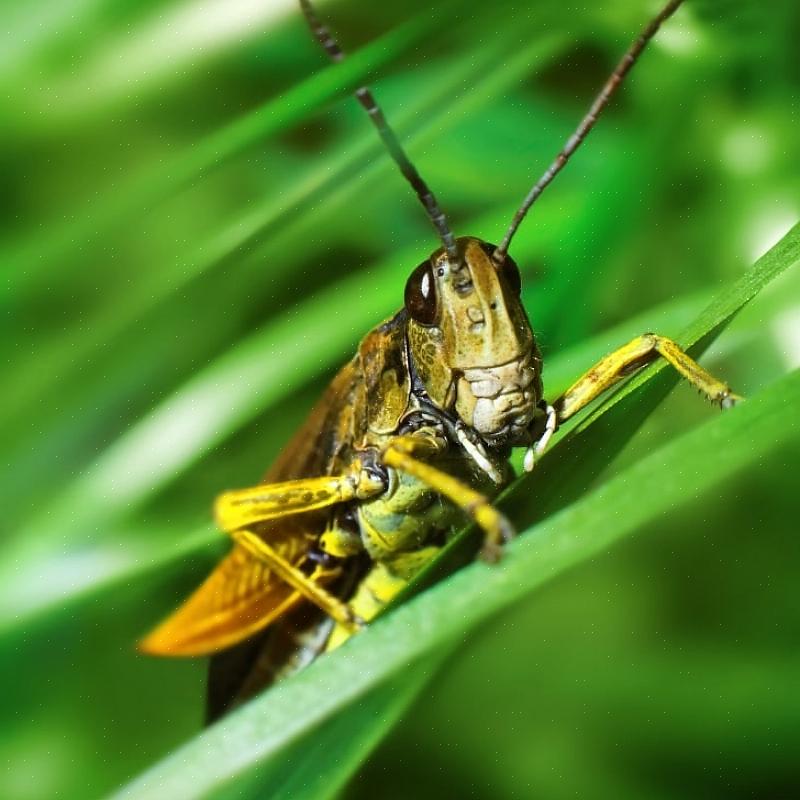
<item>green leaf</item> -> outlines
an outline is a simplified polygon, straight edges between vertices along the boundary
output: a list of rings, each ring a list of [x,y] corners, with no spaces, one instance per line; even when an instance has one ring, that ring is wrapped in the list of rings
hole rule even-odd
[[[574,564],[591,557],[675,507],[696,498],[736,472],[758,462],[768,452],[796,441],[800,435],[800,419],[792,411],[800,400],[800,373],[793,373],[730,412],[718,416],[649,455],[593,490],[534,525],[509,546],[508,557],[497,567],[474,563],[377,621],[340,650],[321,658],[300,674],[280,684],[207,731],[122,790],[118,797],[143,799],[188,790],[185,774],[192,773],[191,797],[214,796],[254,770],[278,769],[288,747],[310,734],[316,727],[430,652],[446,652],[479,623]],[[800,229],[799,225],[704,311],[683,337],[687,344],[714,333],[764,285],[800,258]],[[584,437],[585,457],[595,452],[593,437],[610,444],[629,439],[630,431],[622,415],[633,398],[651,408],[652,398],[634,391],[639,387],[659,397],[667,388],[652,380],[659,369],[651,369],[574,430]],[[536,487],[536,472],[516,485],[515,494],[528,484]],[[557,445],[547,457],[550,462],[559,462],[564,445]],[[597,422],[613,420],[614,438]],[[270,793],[267,776],[258,785],[260,793]],[[593,467],[613,456],[607,449],[605,458],[593,457]]]
[[[0,622],[6,695],[0,720],[2,796],[11,800],[98,797],[140,773],[196,734],[200,726],[205,665],[201,659],[160,661],[135,654],[136,638],[191,590],[228,543],[210,524],[209,501],[217,491],[259,476],[359,337],[399,304],[408,271],[435,246],[433,231],[348,91],[347,69],[331,69],[303,25],[294,0],[257,3],[216,0],[32,0],[5,14],[2,127],[4,316],[3,357]],[[697,504],[666,514],[635,541],[557,581],[494,623],[442,641],[398,670],[389,648],[389,670],[350,703],[332,683],[333,713],[319,683],[333,659],[322,659],[305,683],[290,683],[254,708],[252,738],[231,718],[231,745],[243,754],[218,793],[234,797],[328,797],[354,774],[351,797],[515,796],[523,785],[539,796],[687,797],[758,794],[765,786],[793,785],[796,729],[797,538],[792,536],[797,446],[755,464]],[[798,3],[781,0],[769,12],[731,13],[731,3],[686,3],[649,49],[598,126],[520,231],[513,252],[524,273],[523,297],[545,356],[545,393],[552,398],[601,354],[648,328],[678,338],[701,310],[694,299],[738,276],[798,215],[795,150],[798,80],[792,38]],[[367,73],[384,111],[458,232],[497,240],[519,200],[554,156],[648,12],[649,2],[598,4],[545,0],[512,9],[493,4],[320,2],[320,13]],[[682,386],[634,437],[636,427],[674,380],[666,370],[573,425],[503,506],[533,536],[639,458],[715,413]],[[797,365],[799,271],[784,275],[718,341],[702,362],[749,397]],[[254,753],[273,706],[294,685],[285,718],[299,722],[268,759]],[[269,105],[275,112],[249,145],[230,126]],[[212,421],[177,401],[212,397],[223,396]],[[192,758],[168,779],[180,798],[195,780]],[[426,21],[407,46],[387,32],[409,19]],[[391,742],[366,763],[368,752],[395,726]],[[468,535],[449,555],[470,561]],[[130,57],[158,49],[157,64]]]
[[[761,392],[758,396],[656,451],[558,514],[527,531],[509,546],[508,555],[498,567],[475,563],[375,623],[341,649],[322,658],[294,678],[288,679],[203,733],[121,791],[116,797],[137,800],[168,796],[209,797],[255,765],[266,765],[300,736],[436,648],[454,644],[480,622],[513,603],[574,564],[593,557],[649,521],[706,492],[736,472],[754,464],[772,450],[800,440],[800,417],[792,412],[800,401],[800,372],[795,372]],[[269,797],[266,786],[259,787]]]
[[[102,231],[125,225],[132,215],[137,215],[238,153],[306,118],[312,109],[335,97],[351,92],[364,82],[365,77],[419,41],[434,25],[434,19],[418,17],[371,43],[341,63],[330,67],[326,65],[316,74],[286,93],[210,135],[166,164],[160,163],[121,189],[111,198],[105,197],[84,211],[76,221],[67,223],[60,229],[53,228],[47,238],[33,236],[3,255],[3,261],[12,271],[15,279],[7,289],[18,293],[43,270],[57,263],[62,267],[83,257],[86,244],[95,240]]]
[[[274,800],[299,800],[305,798],[318,800],[335,797],[371,752],[398,721],[432,676],[441,669],[441,664],[450,649],[446,648],[411,665],[393,680],[372,690],[323,726],[313,730],[294,744],[285,757],[263,769],[256,768],[248,781],[237,781],[232,796],[242,797],[242,783],[251,783],[254,797],[263,796],[264,786],[268,787],[269,795]]]

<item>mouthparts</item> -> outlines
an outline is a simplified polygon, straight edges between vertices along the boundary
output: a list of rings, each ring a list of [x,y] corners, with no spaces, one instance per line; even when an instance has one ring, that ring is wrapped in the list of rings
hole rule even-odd
[[[515,439],[520,439],[520,444],[525,443],[522,438],[531,423],[538,400],[537,370],[529,353],[520,358],[498,366],[465,369],[457,387],[456,410],[462,420],[490,443],[500,442],[513,444]]]

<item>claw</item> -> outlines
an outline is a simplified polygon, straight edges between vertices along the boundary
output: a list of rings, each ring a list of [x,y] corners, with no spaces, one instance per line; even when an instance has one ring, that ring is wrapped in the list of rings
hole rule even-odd
[[[355,614],[351,614],[349,619],[349,623],[348,627],[351,627],[352,632],[357,633],[367,628],[367,622],[363,618]]]
[[[499,514],[498,529],[493,534],[487,533],[484,537],[484,541],[479,556],[484,562],[492,564],[498,562],[503,556],[506,544],[516,536],[516,532],[514,528],[504,515]]]
[[[719,397],[719,402],[720,406],[723,410],[727,410],[744,401],[744,398],[732,392],[728,392]]]
[[[487,538],[484,542],[479,554],[480,559],[486,563],[493,564],[499,562],[503,555],[504,551],[503,545]]]
[[[351,606],[347,603],[343,603],[341,608],[342,614],[338,617],[337,622],[351,634],[357,633],[363,630],[367,627],[367,622],[353,610]]]

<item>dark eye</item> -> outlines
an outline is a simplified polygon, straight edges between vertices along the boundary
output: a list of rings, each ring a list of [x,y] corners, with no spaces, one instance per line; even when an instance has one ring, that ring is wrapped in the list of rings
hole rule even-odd
[[[521,293],[521,277],[519,269],[515,261],[506,255],[503,264],[498,268],[498,272],[503,276],[511,289],[518,297]]]
[[[502,264],[496,268],[499,274],[518,297],[521,293],[521,277],[519,269],[514,260],[507,254]],[[493,256],[496,246],[488,243],[482,243],[482,248],[490,258]]]
[[[437,297],[435,279],[430,261],[426,261],[417,267],[408,279],[405,289],[405,306],[411,318],[422,325],[429,326],[434,325],[437,319]]]

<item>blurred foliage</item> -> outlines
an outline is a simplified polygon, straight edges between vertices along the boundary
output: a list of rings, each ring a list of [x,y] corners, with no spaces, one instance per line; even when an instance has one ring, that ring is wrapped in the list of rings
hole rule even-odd
[[[428,224],[347,92],[366,76],[458,231],[496,240],[528,186],[545,168],[654,4],[551,2],[365,4],[356,0],[321,5],[353,57],[331,69],[309,37],[292,2],[229,0],[34,0],[8,9],[0,46],[3,293],[5,389],[0,418],[5,467],[0,496],[5,514],[0,613],[6,698],[2,710],[3,798],[96,797],[122,784],[197,732],[202,715],[203,663],[151,661],[135,654],[132,642],[197,583],[226,544],[210,529],[209,500],[222,488],[249,484],[261,474],[361,335],[400,304],[406,275],[435,245]],[[358,771],[347,796],[622,797],[794,796],[798,786],[797,628],[796,449],[785,445],[715,489],[648,522],[637,539],[560,577],[450,651],[415,667],[416,686],[378,688],[363,712],[387,723],[368,729],[342,715],[325,723],[341,738],[363,736],[361,754],[326,785]],[[526,279],[524,297],[546,358],[545,382],[551,396],[605,348],[646,327],[677,336],[721,285],[730,283],[800,218],[797,142],[800,12],[792,0],[775,0],[768,9],[736,0],[690,0],[653,45],[584,148],[532,212],[513,249]],[[703,360],[750,397],[800,363],[800,275],[788,271],[744,310]],[[660,405],[599,480],[600,485],[687,429],[706,423],[714,414],[682,386]],[[289,788],[306,782],[296,753],[284,763]],[[402,721],[363,767],[360,763],[401,715]],[[383,701],[401,695],[392,718]],[[434,682],[424,682],[445,655]]]

